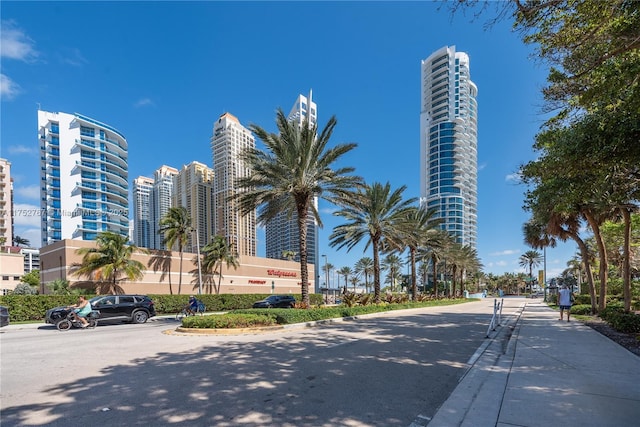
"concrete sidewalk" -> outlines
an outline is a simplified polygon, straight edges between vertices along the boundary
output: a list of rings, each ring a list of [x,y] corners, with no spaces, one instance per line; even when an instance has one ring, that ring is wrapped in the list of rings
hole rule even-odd
[[[602,427],[611,427],[640,425],[640,358],[604,336],[578,321],[558,321],[559,314],[544,302],[526,302],[522,308],[503,325],[499,334],[493,339],[463,378],[455,390],[428,423],[428,427],[548,426],[571,425]]]

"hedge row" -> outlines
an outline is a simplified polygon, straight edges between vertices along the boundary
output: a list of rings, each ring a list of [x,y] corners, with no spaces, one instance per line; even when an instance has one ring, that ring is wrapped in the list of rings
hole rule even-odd
[[[0,304],[9,308],[11,322],[34,321],[43,321],[47,310],[55,307],[71,305],[77,303],[77,295],[7,295],[0,297]],[[265,298],[271,294],[227,294],[213,295],[196,295],[206,306],[206,311],[227,311],[250,308],[255,301]],[[188,302],[189,295],[170,295],[150,294],[149,296],[154,302],[157,314],[171,314],[179,312]],[[313,306],[322,304],[322,294],[310,294],[310,301]],[[297,301],[301,300],[300,295],[295,295]],[[86,295],[88,299],[96,295]]]
[[[463,303],[470,301],[463,299],[445,299],[420,302],[410,302],[399,304],[392,304],[384,303],[361,306],[348,307],[344,306],[326,307],[320,307],[306,310],[302,309],[251,309],[235,310],[229,313],[221,315],[215,315],[187,317],[182,320],[182,327],[203,329],[212,328],[242,328],[250,326],[260,326],[283,325],[316,321],[337,318],[341,318],[386,311]]]

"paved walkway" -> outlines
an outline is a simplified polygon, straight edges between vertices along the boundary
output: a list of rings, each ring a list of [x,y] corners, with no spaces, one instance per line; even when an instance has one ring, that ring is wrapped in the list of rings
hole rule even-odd
[[[554,426],[568,425],[601,427],[640,426],[640,358],[604,336],[578,321],[562,322],[558,320],[559,314],[544,303],[535,301],[526,303],[501,328],[501,332],[490,343],[460,382],[458,386],[427,425],[431,427],[463,427]]]

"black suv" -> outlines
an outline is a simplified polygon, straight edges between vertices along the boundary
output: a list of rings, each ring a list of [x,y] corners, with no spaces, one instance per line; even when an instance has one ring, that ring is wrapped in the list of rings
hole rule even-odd
[[[258,301],[253,304],[253,308],[293,308],[296,301],[294,297],[290,295],[272,295],[262,300]]]
[[[152,300],[147,296],[143,295],[102,295],[90,299],[89,301],[93,309],[100,312],[98,319],[101,321],[126,321],[136,323],[144,323],[151,317],[156,315],[154,304]],[[45,322],[56,325],[60,320],[65,319],[69,311],[64,307],[58,307],[46,311]]]

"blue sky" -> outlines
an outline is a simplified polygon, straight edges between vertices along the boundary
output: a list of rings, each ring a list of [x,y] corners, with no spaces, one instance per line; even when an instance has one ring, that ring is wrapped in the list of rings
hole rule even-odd
[[[523,243],[522,225],[529,216],[522,209],[524,187],[514,178],[520,164],[535,158],[531,146],[542,122],[540,90],[547,76],[545,65],[531,58],[532,48],[523,44],[508,20],[485,30],[485,19],[473,21],[470,14],[453,16],[434,2],[1,2],[0,9],[2,24],[1,67],[0,156],[12,162],[16,207],[39,206],[39,159],[37,133],[37,109],[70,113],[78,112],[114,126],[126,136],[129,144],[130,184],[138,175],[150,176],[163,164],[179,168],[193,160],[213,164],[209,142],[214,121],[227,110],[246,126],[254,123],[274,132],[275,110],[280,106],[287,114],[298,94],[313,91],[321,126],[334,114],[339,121],[332,142],[356,142],[359,146],[343,160],[368,182],[390,182],[394,188],[406,184],[405,197],[419,197],[419,162],[420,61],[447,44],[469,54],[471,77],[478,87],[478,157],[479,173],[478,252],[486,273],[524,272],[517,259],[530,248]],[[332,206],[320,202],[324,227],[320,232],[321,251],[336,268],[353,265],[360,257],[372,255],[359,248],[338,251],[328,246],[328,236],[341,219],[332,216]],[[577,251],[570,242],[547,250],[547,278],[558,275]],[[39,245],[39,218],[18,218],[15,233]],[[260,241],[258,255],[264,255],[264,241]]]

